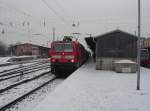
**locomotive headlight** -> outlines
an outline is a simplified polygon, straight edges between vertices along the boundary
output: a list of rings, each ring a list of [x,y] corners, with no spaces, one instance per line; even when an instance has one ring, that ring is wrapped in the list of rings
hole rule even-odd
[[[70,55],[66,55],[65,58],[68,59],[74,59],[74,56]]]
[[[60,59],[62,57],[59,55],[53,55],[52,58],[56,59]]]
[[[72,63],[76,61],[74,60],[73,58],[71,61]]]
[[[56,60],[52,58],[51,61],[52,62],[56,62]]]

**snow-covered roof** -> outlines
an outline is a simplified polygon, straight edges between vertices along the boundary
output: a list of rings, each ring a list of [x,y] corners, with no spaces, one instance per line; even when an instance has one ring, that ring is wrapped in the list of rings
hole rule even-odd
[[[13,57],[0,57],[0,64],[4,64],[5,63],[9,61],[7,60],[9,60]]]
[[[31,57],[33,56],[13,56],[9,57],[0,57],[0,64],[3,64],[10,63],[10,60],[14,58],[20,58]]]
[[[109,34],[112,34],[116,32],[123,33],[131,36],[134,37],[139,38],[137,36],[127,32],[117,29],[118,30],[114,30],[100,35],[95,36],[94,39],[95,40],[99,39],[101,37],[105,36]]]
[[[43,47],[46,48],[50,48],[48,47],[36,44],[28,43],[16,43],[18,44],[14,44],[13,46],[24,45],[28,44],[34,46]]]

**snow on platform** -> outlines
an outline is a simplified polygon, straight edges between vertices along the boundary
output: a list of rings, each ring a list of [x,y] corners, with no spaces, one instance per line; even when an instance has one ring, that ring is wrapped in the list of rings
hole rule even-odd
[[[150,111],[150,69],[141,68],[141,90],[139,91],[136,90],[137,77],[136,74],[124,73],[116,73],[112,71],[109,71],[95,70],[95,64],[90,61],[84,65],[69,77],[51,93],[50,93],[48,97],[39,103],[35,109],[32,110],[35,111]]]

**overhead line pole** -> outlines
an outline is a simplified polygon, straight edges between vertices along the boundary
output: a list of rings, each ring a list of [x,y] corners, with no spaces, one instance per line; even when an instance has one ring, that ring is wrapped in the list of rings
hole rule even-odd
[[[54,26],[52,30],[53,32],[53,41],[55,41],[55,28]]]
[[[138,0],[138,45],[137,43],[138,47],[137,46],[138,50],[137,53],[138,51],[137,56],[138,69],[137,72],[137,90],[140,90],[140,51],[141,45],[140,40],[141,42],[140,38],[141,34],[141,4],[140,0]]]

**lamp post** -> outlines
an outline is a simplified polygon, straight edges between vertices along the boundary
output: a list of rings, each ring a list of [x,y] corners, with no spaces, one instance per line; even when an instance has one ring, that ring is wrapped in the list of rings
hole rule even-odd
[[[138,44],[136,45],[138,45],[137,49],[138,47],[137,56],[138,69],[137,72],[137,90],[140,90],[140,52],[141,44],[140,46],[141,42],[140,44],[141,29],[141,9],[140,0],[138,0]]]

